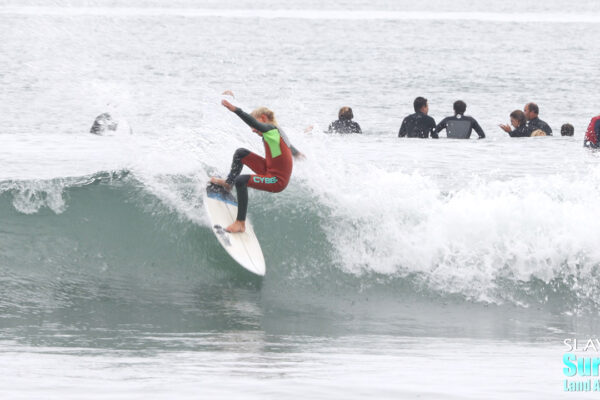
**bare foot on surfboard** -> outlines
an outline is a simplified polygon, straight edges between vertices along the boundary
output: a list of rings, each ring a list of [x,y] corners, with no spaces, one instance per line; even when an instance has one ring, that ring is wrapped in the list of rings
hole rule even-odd
[[[232,187],[223,179],[215,177],[211,177],[210,180],[211,183],[224,187],[226,190],[231,191]]]
[[[236,220],[236,221],[225,229],[227,232],[232,233],[241,233],[245,232],[245,221],[240,221]]]

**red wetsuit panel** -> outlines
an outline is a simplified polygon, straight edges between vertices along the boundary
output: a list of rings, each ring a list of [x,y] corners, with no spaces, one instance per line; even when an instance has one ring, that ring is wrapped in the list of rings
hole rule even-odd
[[[265,143],[265,150],[266,158],[263,158],[254,153],[251,153],[242,159],[242,163],[252,169],[257,174],[251,176],[248,182],[248,187],[269,192],[280,192],[287,187],[292,171],[293,163],[291,150],[282,138],[280,142],[281,154],[277,158],[272,158],[269,146]]]
[[[242,163],[252,169],[255,173],[263,175],[267,173],[267,167],[265,158],[260,156],[255,153],[250,152],[248,155],[241,159]]]
[[[595,132],[594,131],[595,125],[598,120],[600,120],[600,115],[597,116],[593,118],[592,118],[585,135],[585,140],[590,142],[594,144],[594,145],[598,145],[598,139]]]

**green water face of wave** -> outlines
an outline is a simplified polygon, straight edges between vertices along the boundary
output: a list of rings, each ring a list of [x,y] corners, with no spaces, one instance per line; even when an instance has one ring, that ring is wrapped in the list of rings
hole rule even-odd
[[[2,224],[0,231],[0,267],[7,283],[24,279],[43,293],[46,282],[58,282],[62,285],[71,282],[117,282],[119,287],[145,288],[153,292],[174,292],[195,286],[227,288],[248,287],[261,291],[267,285],[278,302],[311,304],[311,306],[345,310],[349,305],[379,298],[386,302],[411,302],[424,298],[438,303],[482,301],[454,288],[436,286],[435,274],[408,271],[399,266],[397,272],[389,274],[374,273],[367,264],[362,272],[350,272],[340,263],[339,250],[330,241],[332,219],[327,209],[308,193],[300,191],[276,198],[266,193],[253,193],[250,214],[260,239],[267,264],[267,276],[263,281],[244,271],[221,248],[208,227],[190,220],[149,193],[141,182],[129,178],[100,176],[63,188],[60,196],[66,206],[58,213],[43,205],[37,212],[26,214],[15,209],[14,200],[22,194],[16,189],[5,190],[0,196],[0,217]],[[528,282],[515,279],[506,260],[505,266],[499,269],[494,288],[482,293],[494,303],[544,307],[554,310],[596,310],[598,297],[593,284],[598,279],[594,273],[580,276],[566,275],[545,281],[532,277]],[[23,296],[22,292],[15,292],[13,297]],[[45,197],[43,191],[34,196]],[[377,263],[376,253],[372,262]]]
[[[15,193],[7,191],[0,195],[0,316],[0,337],[28,345],[113,348],[147,351],[154,349],[192,349],[198,335],[214,332],[258,332],[281,335],[401,334],[422,336],[520,338],[544,334],[548,324],[564,330],[582,322],[560,313],[578,306],[588,312],[595,309],[594,297],[584,298],[570,286],[536,280],[525,284],[506,279],[499,283],[507,300],[504,305],[479,303],[459,294],[433,290],[428,284],[428,277],[414,273],[385,275],[365,271],[361,274],[349,273],[339,264],[323,227],[327,211],[314,209],[307,193],[297,193],[298,203],[289,203],[289,198],[275,204],[260,195],[253,197],[252,215],[267,261],[267,275],[260,279],[238,267],[221,248],[208,227],[192,222],[163,204],[136,181],[119,180],[98,182],[66,188],[63,194],[67,207],[59,214],[44,206],[31,215],[15,210],[13,203]],[[273,221],[280,221],[277,229],[272,228]],[[585,324],[596,324],[588,316]],[[276,213],[268,207],[278,205]]]

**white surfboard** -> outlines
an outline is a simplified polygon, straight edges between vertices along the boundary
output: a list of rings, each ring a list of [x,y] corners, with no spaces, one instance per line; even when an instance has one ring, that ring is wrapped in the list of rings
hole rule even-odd
[[[217,185],[209,184],[206,190],[206,194],[204,198],[204,203],[211,225],[213,231],[219,242],[232,258],[239,264],[246,269],[260,276],[264,276],[266,269],[264,257],[261,248],[250,221],[246,218],[246,231],[243,233],[230,233],[224,230],[236,220],[237,212],[237,202],[231,193]]]

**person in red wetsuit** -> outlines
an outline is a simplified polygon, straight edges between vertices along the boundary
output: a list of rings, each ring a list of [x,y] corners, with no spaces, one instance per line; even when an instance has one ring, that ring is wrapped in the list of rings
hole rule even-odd
[[[584,146],[587,147],[596,148],[600,147],[600,115],[592,118],[586,132],[584,142]]]
[[[293,163],[291,145],[286,135],[278,126],[273,112],[265,107],[259,108],[248,114],[241,109],[231,104],[227,100],[223,100],[222,105],[239,116],[244,122],[250,126],[255,133],[262,137],[265,150],[264,158],[244,148],[238,148],[234,154],[230,172],[226,179],[211,177],[211,183],[223,186],[230,191],[235,184],[238,201],[238,214],[235,222],[225,229],[232,233],[244,232],[246,215],[248,203],[248,194],[247,187],[274,193],[281,192],[287,187],[292,173]],[[249,175],[240,175],[244,164],[256,173]]]

